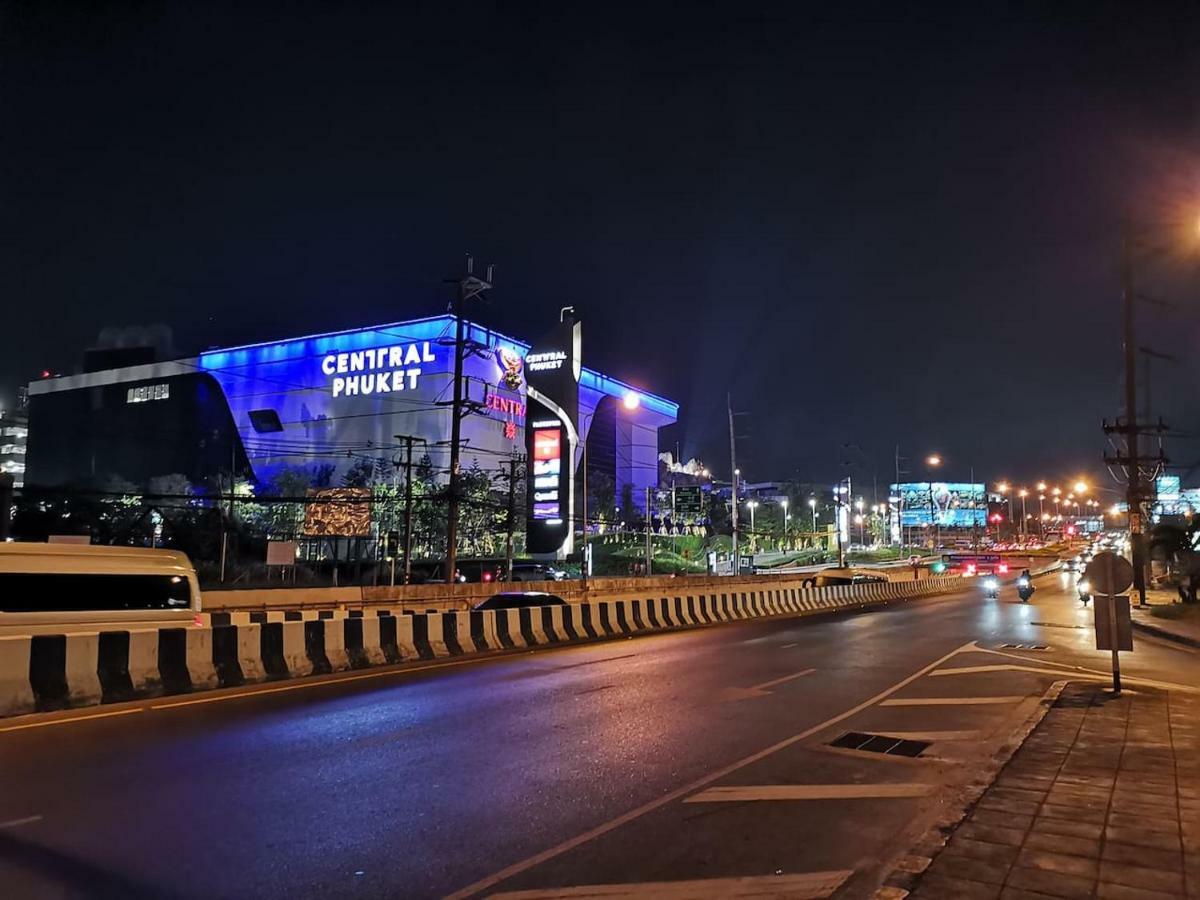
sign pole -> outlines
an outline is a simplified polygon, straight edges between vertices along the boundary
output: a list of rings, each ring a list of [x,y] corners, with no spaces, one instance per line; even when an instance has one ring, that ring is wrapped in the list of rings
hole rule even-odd
[[[1111,648],[1113,683],[1114,694],[1119,696],[1121,692],[1121,686],[1119,656],[1117,633],[1117,605],[1114,593],[1107,593],[1111,639]],[[1114,569],[1114,556],[1110,554],[1105,557],[1105,566],[1109,591],[1113,591],[1116,580]]]

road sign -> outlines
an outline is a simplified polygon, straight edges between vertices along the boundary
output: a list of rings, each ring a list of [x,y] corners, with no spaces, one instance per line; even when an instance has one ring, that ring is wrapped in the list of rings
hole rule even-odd
[[[1133,582],[1133,568],[1128,560],[1111,551],[1102,551],[1095,556],[1084,571],[1084,577],[1091,585],[1093,594],[1114,596],[1127,591]]]
[[[1114,692],[1119,696],[1121,689],[1119,650],[1133,651],[1131,617],[1128,596],[1118,596],[1133,584],[1133,569],[1129,561],[1110,551],[1103,551],[1095,556],[1085,569],[1084,576],[1090,583],[1092,592],[1095,597],[1094,610],[1097,649],[1111,651]]]
[[[286,566],[295,564],[297,553],[297,541],[288,541],[272,540],[267,542],[266,565],[271,566]]]
[[[1097,650],[1124,651],[1133,651],[1133,646],[1130,605],[1129,596],[1117,596],[1106,598],[1098,598],[1094,605],[1094,618]]]

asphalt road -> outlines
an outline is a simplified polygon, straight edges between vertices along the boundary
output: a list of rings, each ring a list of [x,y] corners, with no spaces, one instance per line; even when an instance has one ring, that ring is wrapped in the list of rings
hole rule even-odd
[[[686,888],[688,896],[760,894],[765,883],[796,896],[868,896],[919,835],[960,806],[966,785],[977,778],[1055,680],[1107,672],[1108,656],[1091,648],[1090,614],[1053,577],[1026,606],[1007,588],[999,601],[986,601],[975,587],[955,595],[858,615],[749,622],[548,651],[367,672],[331,678],[0,722],[0,883],[6,896],[425,897],[523,892],[519,897],[560,896],[570,886],[625,885],[629,895],[669,894],[647,883],[704,881]],[[1129,689],[1146,679],[1200,688],[1200,653],[1139,637],[1136,651],[1122,658]],[[908,735],[931,743],[916,760],[834,748],[827,744],[848,730]]]

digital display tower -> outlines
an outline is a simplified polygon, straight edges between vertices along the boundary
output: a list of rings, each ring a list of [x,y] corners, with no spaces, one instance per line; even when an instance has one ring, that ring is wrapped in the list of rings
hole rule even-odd
[[[527,550],[531,555],[562,558],[572,552],[575,515],[575,462],[578,445],[579,382],[582,369],[581,350],[581,325],[565,310],[562,320],[543,340],[535,344],[524,359],[527,389],[526,440],[527,466]]]

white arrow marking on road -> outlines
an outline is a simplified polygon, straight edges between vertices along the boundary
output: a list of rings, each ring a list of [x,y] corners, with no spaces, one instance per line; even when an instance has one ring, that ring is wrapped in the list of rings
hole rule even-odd
[[[668,882],[587,885],[552,889],[536,889],[492,894],[491,897],[504,900],[552,900],[556,898],[614,898],[651,897],[660,900],[716,900],[720,898],[768,898],[785,897],[797,900],[822,900],[832,895],[853,873],[850,869],[789,875],[777,875]]]
[[[734,701],[755,698],[767,695],[768,689],[778,685],[813,673],[815,669],[810,668],[765,682],[761,684],[746,688],[736,687],[728,687],[721,690],[717,696],[718,702]]]

